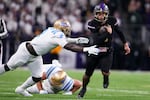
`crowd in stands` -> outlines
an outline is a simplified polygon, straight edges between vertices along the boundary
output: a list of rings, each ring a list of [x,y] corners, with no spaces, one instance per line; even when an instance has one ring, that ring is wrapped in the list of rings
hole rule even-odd
[[[87,21],[93,17],[93,10],[95,5],[96,5],[103,1],[101,0],[0,0],[0,17],[4,19],[7,23],[7,26],[9,34],[8,38],[4,39],[3,42],[4,52],[5,50],[3,62],[6,62],[11,55],[15,52],[18,46],[21,42],[30,40],[37,35],[41,33],[41,31],[53,25],[54,21],[60,18],[64,18],[70,21],[72,25],[72,37],[85,36],[89,35],[90,33],[87,28]],[[121,49],[123,49],[122,44],[117,35],[114,35],[115,39],[113,40],[115,49],[114,57],[114,61],[112,69],[117,69],[140,70],[150,70],[150,0],[102,0],[108,5],[110,10],[110,15],[116,17],[120,27],[123,31],[125,36],[129,42],[131,47],[131,55],[125,56]]]

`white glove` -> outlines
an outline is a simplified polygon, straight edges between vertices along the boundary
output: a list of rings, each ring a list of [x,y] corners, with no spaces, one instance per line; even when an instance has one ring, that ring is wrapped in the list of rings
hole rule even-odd
[[[48,91],[44,90],[40,90],[39,93],[40,94],[48,94]]]
[[[72,95],[72,91],[66,91],[68,92],[64,92],[63,95]]]
[[[89,43],[89,39],[88,38],[80,37],[78,39],[77,37],[76,43],[79,44],[88,44]]]
[[[0,38],[2,39],[8,36],[8,35],[5,22],[3,19],[0,19]]]
[[[54,59],[53,61],[52,59],[52,64],[53,64],[58,67],[62,67],[62,66],[58,60]]]
[[[94,55],[98,55],[98,54],[100,51],[98,48],[97,49],[95,44],[94,46],[86,47],[83,48],[83,52],[88,52],[89,55],[94,54]]]

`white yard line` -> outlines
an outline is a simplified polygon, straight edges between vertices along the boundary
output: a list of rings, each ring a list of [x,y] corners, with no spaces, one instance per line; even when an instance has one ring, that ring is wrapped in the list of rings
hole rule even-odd
[[[0,92],[0,94],[7,94],[5,95],[10,94],[16,94],[13,92]]]
[[[87,88],[89,89],[93,89],[101,92],[102,91],[115,92],[127,93],[134,94],[142,94],[140,95],[146,94],[150,94],[150,91],[145,91],[147,90],[143,91],[145,90],[141,91],[143,90],[134,90],[120,89],[103,89],[91,88]]]
[[[144,95],[139,94],[141,95],[137,94],[128,95],[126,94],[119,94],[115,95],[109,94],[96,94],[96,96],[100,96],[113,97],[140,97]]]

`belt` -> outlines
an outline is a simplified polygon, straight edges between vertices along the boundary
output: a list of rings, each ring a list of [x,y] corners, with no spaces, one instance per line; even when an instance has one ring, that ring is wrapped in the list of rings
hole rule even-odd
[[[31,44],[27,42],[26,45],[26,47],[30,54],[35,55],[33,56],[38,56],[38,55],[35,51],[32,45]]]

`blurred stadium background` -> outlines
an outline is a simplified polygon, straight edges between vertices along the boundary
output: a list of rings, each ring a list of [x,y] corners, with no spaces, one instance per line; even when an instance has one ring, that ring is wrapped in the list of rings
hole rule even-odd
[[[71,22],[72,26],[72,37],[86,36],[90,33],[86,26],[87,21],[93,17],[93,9],[95,5],[103,0],[0,0],[0,16],[7,22],[7,26],[9,33],[9,37],[3,40],[4,53],[3,56],[3,62],[7,62],[9,58],[16,50],[18,46],[21,42],[30,40],[37,35],[43,30],[53,25],[53,22],[59,18],[66,18]],[[121,42],[115,34],[114,37],[113,44],[115,48],[114,57],[114,61],[112,69],[129,70],[150,70],[150,0],[104,0],[105,3],[108,4],[110,11],[110,15],[115,16],[117,19],[121,28],[123,31],[125,36],[129,42],[132,51],[130,55],[125,56],[122,51],[123,47]],[[83,68],[86,61],[85,55],[80,53],[75,53],[65,50],[58,51],[62,48],[57,48],[57,50],[49,53],[43,56],[44,63],[51,63],[51,59],[59,59],[62,64],[63,64],[64,68]]]

